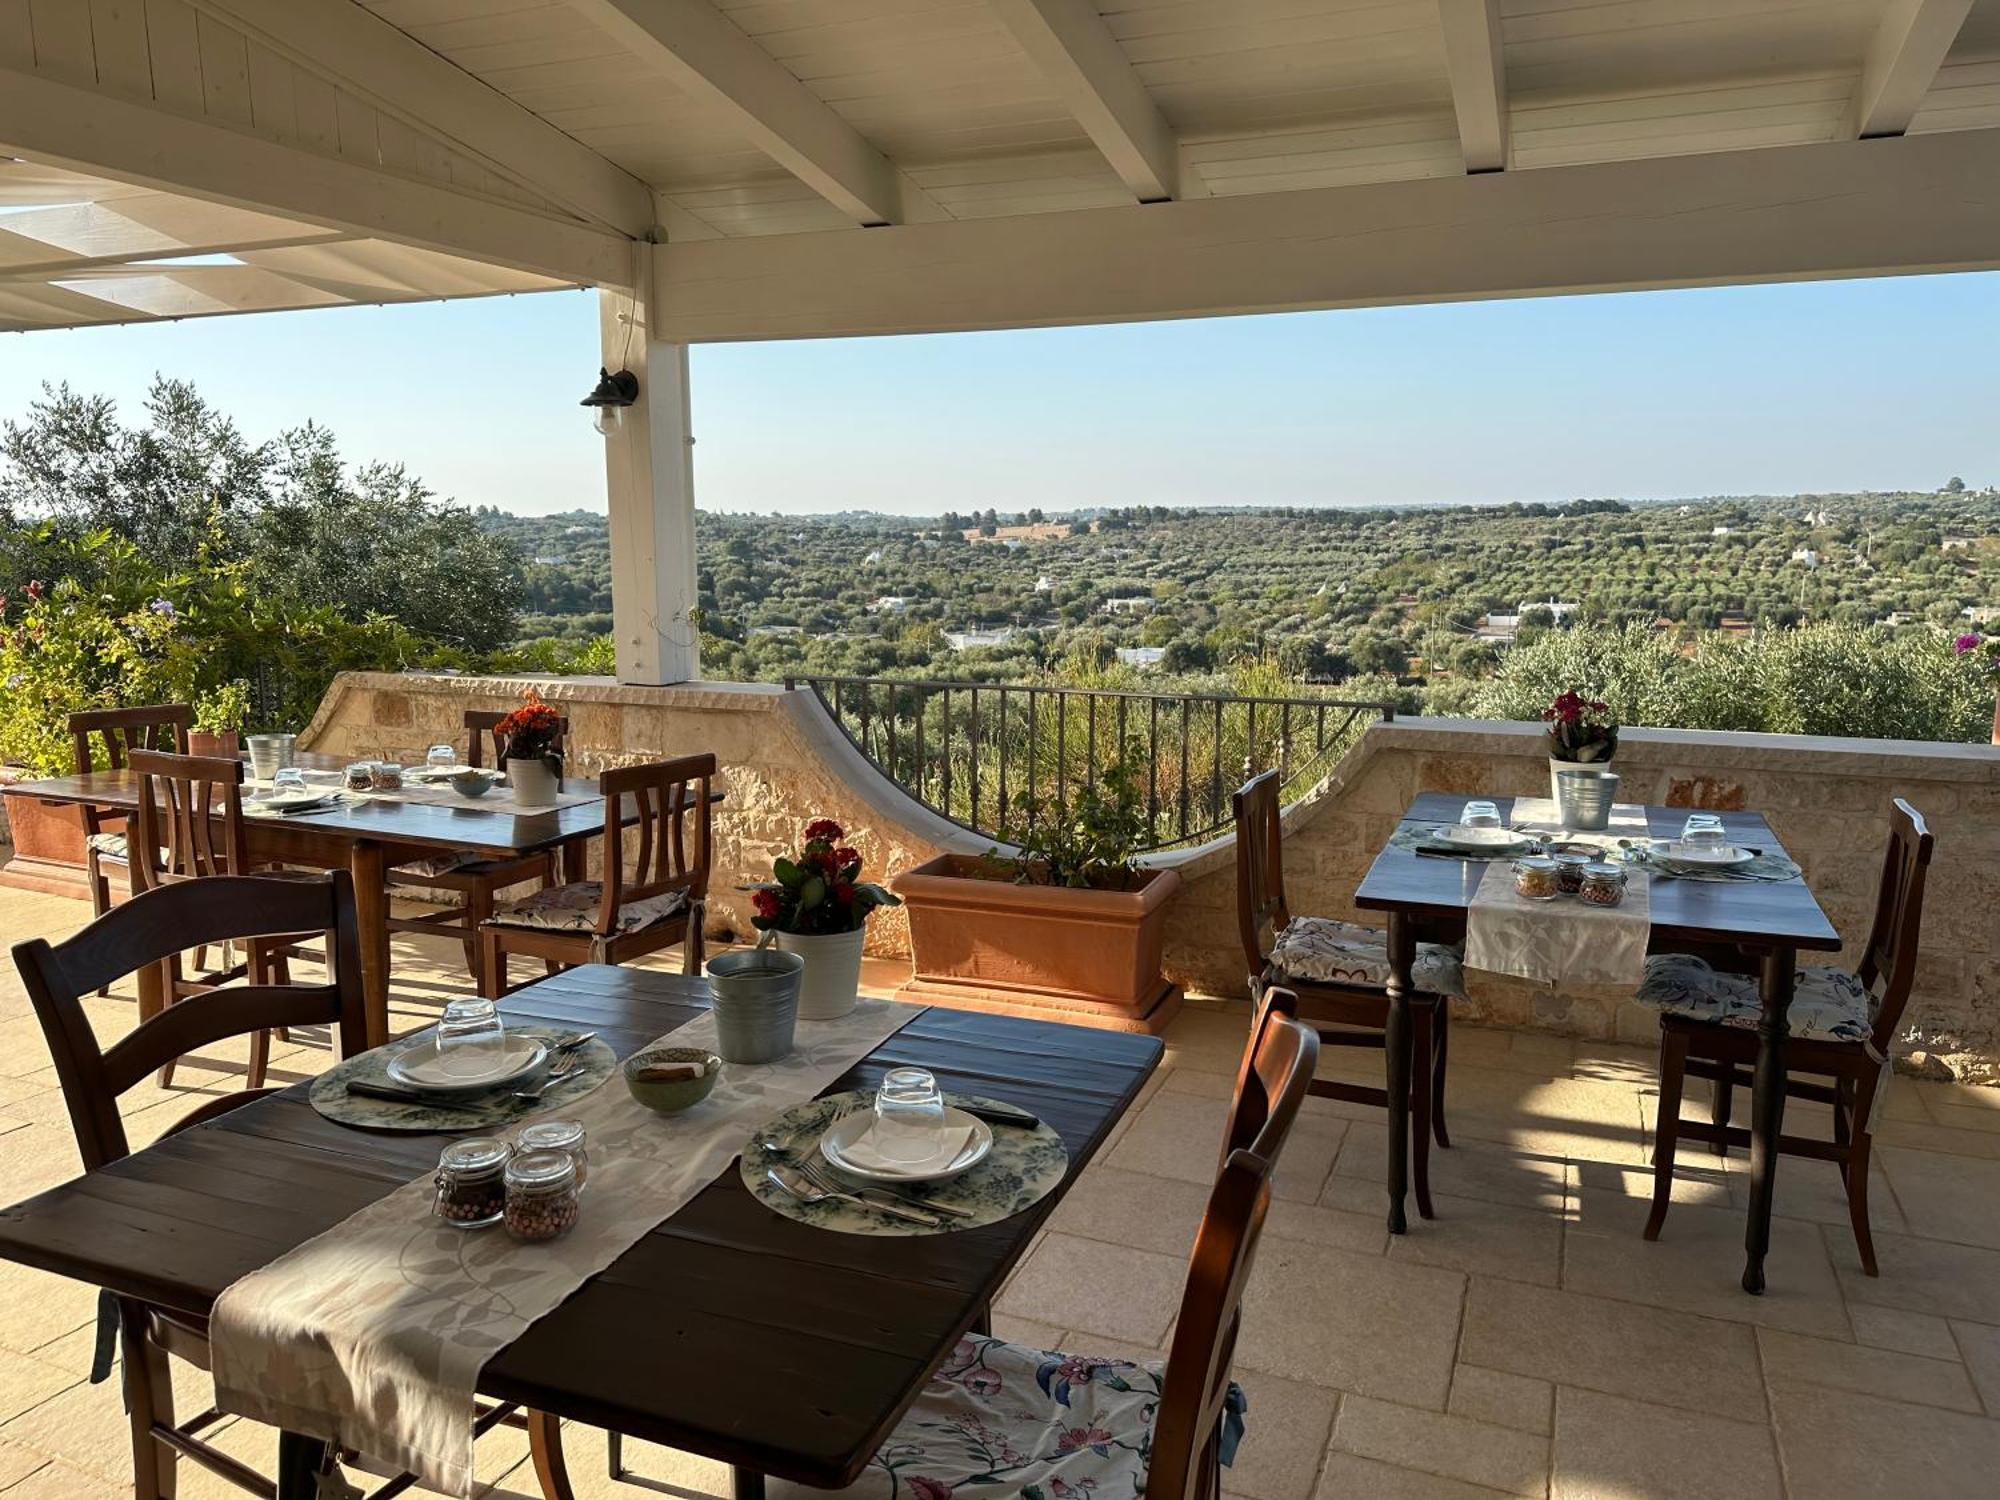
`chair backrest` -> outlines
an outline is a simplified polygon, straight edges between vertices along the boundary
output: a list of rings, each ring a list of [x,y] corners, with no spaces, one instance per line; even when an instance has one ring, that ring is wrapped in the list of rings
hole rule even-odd
[[[1229,1391],[1231,1366],[1241,1320],[1240,1303],[1269,1204],[1271,1174],[1311,1082],[1317,1060],[1318,1036],[1279,1005],[1265,1010],[1254,1033],[1250,1070],[1261,1082],[1269,1097],[1255,1106],[1263,1120],[1254,1130],[1242,1130],[1251,1143],[1229,1153],[1212,1191],[1192,1253],[1157,1416],[1147,1486],[1148,1500],[1205,1500],[1215,1492],[1216,1436]],[[1240,1096],[1234,1113],[1242,1112],[1249,1098]],[[1232,1118],[1230,1138],[1239,1135],[1238,1122]]]
[[[1922,815],[1900,797],[1891,804],[1890,833],[1873,925],[1859,968],[1859,979],[1880,997],[1872,1041],[1885,1055],[1897,1032],[1912,989],[1918,951],[1925,883],[1935,841]]]
[[[235,758],[191,756],[144,750],[131,751],[130,768],[140,776],[137,817],[128,853],[141,890],[150,889],[167,881],[249,873],[240,788],[244,778],[244,764]]]
[[[1284,1090],[1289,1076],[1271,1076],[1261,1070],[1270,1064],[1273,1054],[1263,1045],[1266,1035],[1277,1019],[1297,1019],[1298,997],[1292,990],[1272,985],[1257,1004],[1232,1097],[1232,1108],[1218,1164],[1223,1167],[1237,1150],[1256,1149],[1259,1138],[1271,1130],[1289,1131],[1292,1119],[1282,1114],[1288,1103]],[[1290,1100],[1295,1111],[1300,1100]]]
[[[84,774],[96,769],[123,770],[132,751],[142,749],[186,753],[193,712],[190,704],[161,704],[141,707],[83,711],[71,714],[66,722],[72,741],[75,773]],[[104,746],[104,764],[98,765],[92,749],[93,735]]]
[[[507,742],[497,726],[508,716],[506,711],[468,710],[464,713],[463,727],[468,731],[467,744],[468,763],[476,768],[486,765],[483,756],[487,748],[492,751],[494,768],[503,767],[507,752]],[[566,715],[559,717],[559,730],[551,752],[560,757],[565,754],[567,737],[570,730],[570,722]]]
[[[90,1171],[123,1157],[130,1149],[117,1105],[118,1097],[167,1062],[216,1041],[279,1026],[336,1025],[344,1056],[367,1048],[356,918],[350,876],[341,870],[316,878],[227,877],[175,883],[138,894],[58,945],[36,937],[13,946],[14,960],[51,1051],[84,1166]],[[83,1000],[100,987],[188,947],[261,936],[325,932],[333,977],[320,985],[233,986],[192,995],[167,1008],[107,1049],[99,1049]],[[207,1103],[179,1123],[184,1127],[245,1102],[263,1092],[233,1091]]]
[[[711,859],[711,788],[718,767],[715,755],[706,753],[606,771],[599,778],[599,789],[606,799],[605,824],[604,890],[599,909],[598,932],[612,932],[620,906],[677,889],[685,890],[690,908],[705,897]],[[630,797],[637,811],[637,827],[621,832],[624,799]],[[626,842],[636,842],[636,858],[629,873],[625,863]]]
[[[1236,837],[1237,903],[1239,928],[1246,961],[1253,977],[1263,971],[1267,962],[1266,931],[1284,926],[1290,918],[1284,895],[1279,772],[1274,768],[1252,779],[1232,796]]]

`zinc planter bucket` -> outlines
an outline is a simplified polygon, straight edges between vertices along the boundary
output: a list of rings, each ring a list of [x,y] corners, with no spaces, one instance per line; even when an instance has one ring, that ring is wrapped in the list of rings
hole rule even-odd
[[[526,807],[549,807],[555,805],[559,788],[557,775],[550,760],[541,758],[521,759],[509,758],[505,763],[509,784],[518,803]]]
[[[799,1007],[800,983],[807,963],[799,955],[766,948],[732,950],[709,961],[706,966],[716,1018],[717,1052],[726,1063],[765,1063],[779,1060],[792,1050]]]
[[[866,928],[858,928],[851,932],[834,934],[775,934],[776,947],[782,952],[799,956],[806,963],[799,990],[798,1019],[811,1021],[836,1019],[852,1010],[857,1000]]]
[[[1563,772],[1574,771],[1608,772],[1613,770],[1612,757],[1594,761],[1580,761],[1564,760],[1549,757],[1550,783],[1550,800],[1560,803],[1561,785],[1558,778]]]

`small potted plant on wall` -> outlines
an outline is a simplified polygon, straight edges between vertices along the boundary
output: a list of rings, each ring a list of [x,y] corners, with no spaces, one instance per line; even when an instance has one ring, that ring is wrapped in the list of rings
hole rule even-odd
[[[1560,801],[1559,773],[1582,766],[1595,770],[1608,770],[1618,744],[1618,726],[1607,703],[1583,698],[1574,688],[1559,695],[1541,715],[1548,725],[1547,734],[1551,798]]]
[[[561,737],[562,719],[555,709],[546,704],[532,687],[524,693],[522,705],[508,714],[496,727],[505,747],[505,767],[516,802],[529,807],[553,806],[557,800],[562,769],[555,747]]]
[[[1006,831],[1018,852],[977,855],[943,854],[899,876],[891,883],[908,908],[914,974],[902,998],[991,1011],[1045,1015],[1122,1030],[1160,1031],[1179,1009],[1180,991],[1161,976],[1161,961],[1168,904],[1182,882],[1172,869],[1141,867],[1135,856],[1150,832],[1133,772],[1123,760],[1064,804],[1048,798],[1033,803]]]
[[[845,829],[833,819],[816,819],[805,828],[803,847],[794,857],[775,860],[773,880],[753,886],[754,927],[772,936],[780,951],[799,955],[805,962],[797,1015],[804,1020],[826,1020],[845,1015],[856,1004],[867,919],[877,907],[901,905],[899,898],[880,885],[862,881],[862,854],[845,843]]]
[[[247,679],[235,679],[196,697],[189,737],[189,752],[198,756],[234,758],[240,754],[240,734],[249,712],[249,685]]]

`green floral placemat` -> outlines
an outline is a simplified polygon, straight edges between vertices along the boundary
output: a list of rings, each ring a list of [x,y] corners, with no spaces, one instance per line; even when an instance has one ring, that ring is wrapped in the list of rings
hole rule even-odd
[[[817,1152],[817,1140],[836,1120],[857,1109],[872,1109],[873,1091],[848,1091],[797,1104],[767,1123],[744,1149],[739,1167],[745,1185],[763,1204],[785,1217],[821,1228],[862,1235],[914,1236],[980,1227],[1013,1216],[1034,1205],[1056,1188],[1067,1173],[1069,1155],[1059,1135],[1043,1121],[1031,1129],[1007,1125],[993,1125],[993,1147],[985,1159],[953,1180],[934,1184],[898,1184],[894,1192],[920,1202],[931,1199],[969,1210],[969,1218],[945,1218],[938,1228],[929,1228],[837,1200],[806,1203],[786,1192],[767,1176],[770,1166],[809,1157],[828,1178],[858,1191],[864,1185],[832,1168]],[[981,1105],[1019,1108],[996,1100],[947,1092],[944,1101],[955,1106]]]
[[[565,1057],[583,1062],[582,1071],[550,1088],[536,1101],[515,1098],[514,1084],[457,1102],[402,1103],[346,1093],[350,1080],[395,1085],[386,1072],[391,1059],[432,1034],[429,1029],[337,1063],[313,1080],[308,1097],[318,1113],[341,1124],[376,1130],[411,1133],[492,1130],[579,1099],[601,1085],[618,1066],[615,1051],[599,1038],[572,1050]],[[558,1029],[519,1027],[510,1029],[553,1046],[569,1033]],[[542,1074],[521,1081],[521,1087],[531,1086]]]
[[[1722,869],[1700,868],[1669,863],[1644,846],[1635,846],[1626,856],[1628,862],[1643,868],[1655,879],[1680,879],[1716,882],[1752,882],[1781,883],[1802,878],[1802,868],[1786,856],[1759,851],[1747,864]]]

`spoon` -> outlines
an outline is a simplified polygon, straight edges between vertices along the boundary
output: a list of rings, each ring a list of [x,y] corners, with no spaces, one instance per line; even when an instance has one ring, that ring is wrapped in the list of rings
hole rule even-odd
[[[811,1205],[832,1199],[875,1211],[900,1220],[935,1230],[943,1227],[938,1218],[881,1202],[871,1202],[849,1193],[832,1191],[816,1186],[792,1168],[784,1164],[775,1164],[767,1169],[767,1178],[784,1192],[801,1202]]]
[[[515,1091],[514,1098],[532,1102],[540,1100],[547,1091],[557,1084],[577,1075],[585,1070],[585,1064],[579,1063],[558,1071],[552,1071],[539,1083],[528,1088]]]

